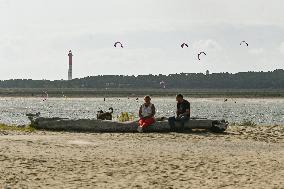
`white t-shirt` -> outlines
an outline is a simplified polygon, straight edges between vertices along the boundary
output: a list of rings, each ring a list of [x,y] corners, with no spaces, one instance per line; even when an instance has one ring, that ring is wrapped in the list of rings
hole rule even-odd
[[[143,117],[146,117],[152,115],[153,111],[152,113],[152,108],[153,104],[151,103],[150,102],[149,106],[146,107],[145,104],[142,104],[141,109],[142,113],[141,113]]]

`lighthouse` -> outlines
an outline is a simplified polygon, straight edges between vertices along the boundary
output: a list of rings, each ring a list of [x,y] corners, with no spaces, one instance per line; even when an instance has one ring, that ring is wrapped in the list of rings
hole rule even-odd
[[[68,54],[69,59],[69,63],[68,76],[68,80],[72,80],[72,59],[73,55],[71,49]]]

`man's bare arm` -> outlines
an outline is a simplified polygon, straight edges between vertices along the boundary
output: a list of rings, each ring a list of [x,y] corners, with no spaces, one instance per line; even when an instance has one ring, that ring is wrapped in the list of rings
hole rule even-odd
[[[182,114],[179,115],[179,117],[185,116],[189,116],[190,114],[190,109],[186,109],[186,112]]]

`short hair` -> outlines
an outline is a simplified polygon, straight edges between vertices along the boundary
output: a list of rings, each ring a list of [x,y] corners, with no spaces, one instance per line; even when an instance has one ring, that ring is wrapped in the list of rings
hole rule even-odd
[[[143,98],[146,99],[147,98],[151,100],[151,99],[150,95],[147,95]]]
[[[176,95],[177,98],[183,98],[183,95],[181,94]]]

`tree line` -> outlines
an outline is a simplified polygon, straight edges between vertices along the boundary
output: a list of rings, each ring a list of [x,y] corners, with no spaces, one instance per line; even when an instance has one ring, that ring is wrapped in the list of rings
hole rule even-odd
[[[196,73],[186,73],[163,75],[162,74],[156,75],[140,75],[136,76],[114,75],[106,75],[90,76],[83,78],[77,78],[69,81],[63,80],[54,80],[56,81],[44,80],[18,79],[4,80],[0,81],[0,88],[72,88],[76,88],[113,89],[164,89],[162,88],[171,89],[284,89],[284,69],[277,69],[277,70],[266,72],[241,72],[233,74],[231,73],[214,73],[210,74]]]

